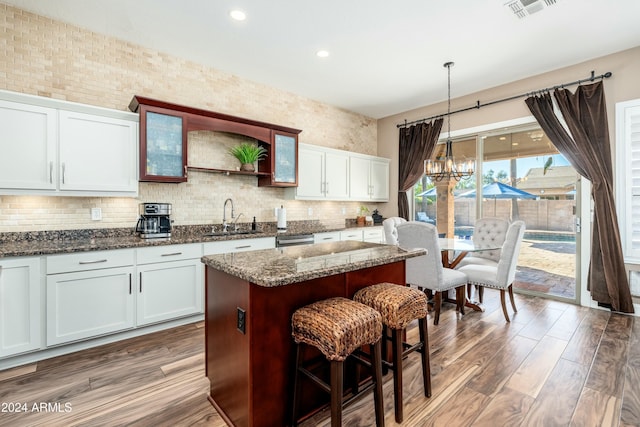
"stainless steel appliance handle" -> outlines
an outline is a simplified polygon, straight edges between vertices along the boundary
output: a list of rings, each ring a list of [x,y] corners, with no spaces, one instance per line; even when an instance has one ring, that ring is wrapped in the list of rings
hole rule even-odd
[[[299,239],[289,239],[282,241],[279,242],[280,245],[284,245],[285,246],[289,244],[307,243],[311,243],[314,241],[311,239],[305,238],[301,238]]]

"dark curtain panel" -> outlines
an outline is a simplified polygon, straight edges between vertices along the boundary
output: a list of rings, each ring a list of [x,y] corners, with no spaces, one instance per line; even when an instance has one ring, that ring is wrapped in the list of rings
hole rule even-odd
[[[524,100],[544,131],[556,147],[570,162],[577,172],[592,182],[592,197],[594,201],[594,214],[590,264],[587,286],[594,300],[609,306],[615,311],[630,313],[634,312],[624,261],[613,192],[613,174],[604,90],[602,81],[591,85],[579,86],[574,95],[565,89],[555,90],[554,95],[571,134],[567,133],[553,111],[553,103],[549,93]]]
[[[409,204],[406,192],[414,186],[424,173],[424,160],[430,158],[435,148],[442,127],[443,121],[441,117],[429,123],[423,123],[407,127],[403,127],[399,129],[399,174],[398,215],[409,220]]]

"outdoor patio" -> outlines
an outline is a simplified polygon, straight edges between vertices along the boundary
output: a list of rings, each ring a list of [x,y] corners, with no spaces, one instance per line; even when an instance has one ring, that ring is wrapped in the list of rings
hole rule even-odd
[[[573,299],[575,298],[575,280],[576,268],[575,241],[558,241],[530,239],[525,237],[521,248],[514,287],[519,289],[538,292]]]

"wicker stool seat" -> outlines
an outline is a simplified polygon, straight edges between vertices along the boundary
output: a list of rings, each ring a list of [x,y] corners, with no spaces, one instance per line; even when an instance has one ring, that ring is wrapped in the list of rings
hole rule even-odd
[[[359,357],[354,358],[360,363],[373,369],[372,382],[368,388],[374,388],[374,397],[377,426],[384,426],[384,409],[382,399],[382,362],[381,351],[382,321],[381,316],[376,310],[347,298],[337,297],[316,302],[296,310],[292,316],[292,336],[297,345],[294,380],[294,395],[292,413],[292,425],[297,425],[298,410],[301,385],[299,374],[303,374],[331,394],[331,426],[342,426],[343,386],[343,362],[359,348],[365,345],[372,345],[373,355],[371,362]],[[330,385],[326,383],[306,369],[301,359],[301,344],[313,346],[320,350],[327,360],[331,362]]]
[[[427,298],[424,292],[409,287],[388,283],[381,283],[358,290],[354,296],[354,300],[373,308],[381,314],[385,330],[383,336],[388,339],[387,329],[391,329],[392,353],[392,362],[383,362],[385,366],[393,370],[394,380],[394,395],[395,417],[399,424],[403,419],[402,378],[402,364],[403,358],[413,351],[420,351],[422,360],[423,381],[425,396],[430,397],[431,392],[430,366],[427,327]],[[409,323],[417,319],[419,326],[420,341],[415,344],[411,345],[403,341],[403,331]]]

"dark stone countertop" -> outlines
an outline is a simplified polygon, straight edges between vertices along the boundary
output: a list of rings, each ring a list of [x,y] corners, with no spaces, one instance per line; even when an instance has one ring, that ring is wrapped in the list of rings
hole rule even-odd
[[[0,258],[30,256],[36,256],[104,250],[108,250],[182,244],[211,242],[276,236],[281,235],[311,234],[330,231],[340,231],[348,228],[328,228],[321,225],[316,221],[294,221],[285,232],[278,232],[274,223],[259,223],[258,233],[247,230],[250,224],[242,224],[241,233],[233,234],[208,236],[212,229],[212,225],[177,226],[173,229],[171,238],[161,238],[141,239],[130,228],[122,229],[100,229],[49,231],[14,233],[0,233]],[[220,230],[221,226],[217,225],[215,230]]]
[[[405,250],[396,246],[354,241],[341,241],[310,245],[279,248],[255,251],[203,256],[202,261],[205,265],[263,287],[273,287],[287,285],[304,281],[391,263],[426,254],[424,249]]]

